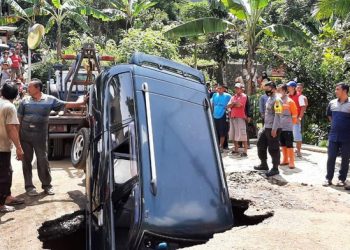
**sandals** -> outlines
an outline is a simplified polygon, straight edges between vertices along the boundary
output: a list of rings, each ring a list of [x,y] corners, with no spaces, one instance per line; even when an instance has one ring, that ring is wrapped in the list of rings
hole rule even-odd
[[[4,205],[0,207],[0,213],[14,212],[15,210],[15,208],[11,206]]]
[[[17,198],[10,196],[10,201],[5,202],[5,205],[12,206],[17,205],[24,204],[25,200],[24,202],[24,199],[20,198]]]

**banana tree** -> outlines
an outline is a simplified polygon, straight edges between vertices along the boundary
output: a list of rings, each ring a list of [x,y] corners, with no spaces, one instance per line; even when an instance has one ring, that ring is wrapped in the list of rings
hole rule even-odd
[[[17,0],[17,2],[13,0],[4,0],[14,12],[14,14],[7,16],[1,16],[0,19],[0,25],[6,25],[15,23],[21,20],[25,21],[28,25],[28,37],[34,25],[36,22],[36,16],[46,15],[45,9],[44,11],[43,7],[46,1],[40,0],[25,0],[22,2],[26,2],[30,7],[23,9],[19,4]],[[31,50],[28,45],[28,64],[27,81],[30,82],[31,76]]]
[[[224,32],[234,25],[233,24],[225,20],[220,19],[212,17],[208,17],[206,18],[202,18],[193,20],[180,25],[173,28],[165,32],[165,37],[172,39],[176,38],[185,37],[191,38],[194,42],[194,67],[197,68],[197,46],[199,36],[203,36],[210,33],[217,33]]]
[[[320,20],[323,19],[327,19],[332,17],[333,16],[338,17],[342,19],[347,19],[345,18],[350,17],[350,1],[348,0],[319,0],[315,5],[315,10],[314,8],[313,14],[316,18]]]
[[[26,2],[30,7],[23,9],[19,4],[20,1],[10,0],[3,0],[4,2],[8,4],[11,9],[12,9],[13,13],[7,16],[1,16],[0,19],[0,25],[4,25],[13,24],[21,20],[25,21],[28,25],[29,27],[35,24],[35,20],[36,16],[39,16],[44,14],[42,7],[44,5],[44,1],[40,0],[24,0],[21,2]]]
[[[65,19],[71,19],[80,26],[83,30],[87,31],[91,30],[87,22],[86,16],[91,16],[95,18],[99,19],[103,21],[108,21],[110,20],[109,16],[105,14],[101,11],[91,7],[83,5],[78,1],[72,0],[51,0],[52,4],[45,2],[44,8],[47,13],[50,17],[45,28],[47,33],[50,31],[53,26],[57,25],[57,56],[60,57],[62,48],[62,24]]]
[[[157,1],[143,0],[110,0],[110,4],[114,7],[117,12],[115,18],[116,16],[116,19],[120,18],[124,18],[126,21],[126,25],[125,29],[127,30],[131,27],[133,26],[134,19],[138,17],[142,11],[149,9],[158,3]]]
[[[248,94],[251,94],[256,91],[253,85],[253,80],[255,73],[254,64],[256,57],[256,53],[263,34],[274,36],[282,37],[294,43],[300,44],[304,46],[308,44],[309,41],[307,35],[299,29],[289,26],[276,24],[272,25],[265,25],[261,17],[264,11],[269,4],[271,0],[219,0],[226,8],[233,18],[237,19],[243,22],[242,34],[244,37],[247,44],[247,53],[245,63],[245,69],[248,71],[244,78]]]
[[[108,21],[110,20],[109,16],[105,14],[101,11],[88,6],[83,5],[79,1],[71,0],[54,0],[50,1],[50,3],[44,0],[22,0],[17,1],[13,0],[3,0],[9,4],[10,8],[14,11],[14,15],[6,17],[0,17],[0,24],[7,24],[14,23],[20,20],[24,20],[30,24],[30,26],[35,23],[35,16],[44,15],[50,16],[46,26],[46,33],[48,33],[55,24],[57,27],[57,57],[61,57],[62,43],[62,24],[65,19],[70,19],[75,22],[85,30],[87,31],[90,29],[84,16],[92,16],[103,21]],[[23,9],[19,4],[19,2],[25,2],[31,4],[31,8]]]

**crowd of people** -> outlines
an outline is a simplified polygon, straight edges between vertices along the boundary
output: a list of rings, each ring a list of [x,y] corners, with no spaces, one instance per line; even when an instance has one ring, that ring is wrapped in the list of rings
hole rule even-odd
[[[259,111],[261,115],[263,127],[259,131],[257,143],[257,153],[260,160],[260,164],[254,167],[255,170],[266,171],[266,176],[269,177],[279,174],[279,166],[287,166],[291,169],[295,169],[295,156],[302,158],[302,132],[306,110],[308,106],[308,99],[303,93],[304,84],[291,81],[277,86],[274,82],[269,79],[265,73],[262,78],[262,88],[265,92],[260,96],[259,103]],[[250,107],[249,98],[244,92],[244,85],[237,81],[234,85],[234,94],[231,96],[227,91],[227,87],[221,85],[217,85],[214,91],[210,91],[211,102],[213,109],[213,115],[220,151],[229,150],[232,155],[238,154],[242,157],[247,157],[247,150],[249,146],[249,140],[247,130],[247,125],[253,117],[249,111]],[[350,149],[350,133],[347,131],[350,126],[350,100],[348,96],[349,86],[345,83],[340,83],[336,85],[335,95],[338,97],[330,102],[327,111],[327,115],[331,123],[331,129],[329,133],[329,139],[327,169],[326,179],[323,184],[325,186],[333,185],[332,180],[334,176],[336,156],[340,154],[342,161],[336,185],[345,187],[345,189],[350,190],[350,186],[346,182],[349,167]],[[269,168],[267,161],[267,153],[268,151],[272,159],[272,168]],[[232,141],[233,145],[232,149],[228,149],[226,143],[227,139]],[[243,152],[238,151],[240,142],[243,148]],[[294,143],[296,147],[294,151]]]
[[[24,187],[28,196],[35,196],[39,195],[32,181],[32,163],[34,152],[37,160],[37,168],[38,176],[45,194],[50,195],[54,195],[54,191],[51,184],[51,174],[48,159],[48,147],[47,143],[48,129],[48,119],[51,110],[59,111],[64,108],[77,108],[86,104],[87,98],[73,102],[66,102],[49,95],[43,93],[43,83],[38,79],[32,79],[27,86],[28,95],[20,101],[18,109],[15,108],[14,102],[19,96],[18,84],[14,81],[7,81],[1,86],[0,109],[0,212],[10,212],[15,211],[15,205],[23,204],[24,200],[11,195],[12,176],[11,157],[11,145],[13,144],[16,149],[16,159],[22,161],[22,165],[24,180]]]
[[[24,78],[25,66],[27,63],[27,58],[22,49],[21,44],[16,44],[16,46],[2,52],[0,59],[0,65],[1,69],[0,76],[0,88],[6,82],[16,82],[19,92],[20,99],[23,95],[25,81]]]
[[[16,158],[22,162],[24,181],[24,187],[28,196],[35,196],[39,194],[32,181],[32,163],[34,152],[37,159],[37,169],[42,188],[47,195],[54,195],[51,183],[51,175],[47,154],[48,119],[51,110],[59,111],[64,108],[76,108],[86,104],[87,98],[73,102],[66,102],[49,95],[43,93],[43,83],[38,79],[32,79],[27,86],[28,93],[26,97],[21,100],[17,109],[13,102],[19,97],[18,78],[10,78],[1,85],[0,106],[0,212],[10,212],[15,210],[15,205],[23,204],[24,200],[11,195],[12,176],[11,159],[12,144],[15,146]],[[257,153],[261,163],[253,169],[265,171],[268,177],[279,174],[279,165],[288,165],[290,169],[295,169],[295,154],[301,158],[302,130],[305,114],[308,104],[307,98],[303,94],[303,84],[292,81],[278,86],[265,75],[262,82],[264,93],[259,100],[259,110],[262,117],[263,126],[258,135]],[[228,147],[228,140],[233,140],[233,146],[230,150],[233,155],[239,154],[240,157],[248,157],[249,141],[247,130],[247,124],[252,120],[251,105],[249,98],[245,93],[244,85],[237,81],[234,86],[234,95],[229,95],[227,87],[218,84],[215,90],[210,93],[211,101],[213,108],[213,114],[219,145],[221,152]],[[331,128],[329,135],[327,173],[324,186],[333,185],[332,181],[334,177],[336,157],[340,154],[342,161],[337,184],[350,191],[350,186],[346,182],[349,167],[350,151],[350,134],[348,130],[350,126],[350,109],[349,86],[345,83],[338,83],[334,94],[338,97],[328,104],[327,115],[331,123]],[[270,170],[267,160],[267,151],[272,157],[272,167]],[[1,62],[9,59],[5,56]],[[296,151],[294,151],[294,141],[296,145]]]

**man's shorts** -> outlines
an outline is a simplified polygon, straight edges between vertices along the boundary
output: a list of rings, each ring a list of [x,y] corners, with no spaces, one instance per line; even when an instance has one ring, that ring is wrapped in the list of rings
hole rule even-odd
[[[16,74],[16,78],[20,77],[22,75],[21,70],[20,68],[16,69],[17,68],[11,68],[11,78],[14,79]]]
[[[214,118],[215,127],[218,135],[220,136],[218,137],[223,137],[227,136],[228,132],[228,127],[229,125],[227,121],[226,120],[226,115],[222,116],[224,117],[218,119]]]
[[[247,141],[247,132],[246,121],[242,118],[231,118],[230,121],[230,127],[229,138],[234,141],[241,142]]]
[[[301,124],[302,123],[297,123],[299,124],[294,124],[293,127],[293,133],[294,141],[297,142],[302,142]]]
[[[291,131],[282,131],[280,137],[280,143],[282,147],[293,148],[293,132]]]

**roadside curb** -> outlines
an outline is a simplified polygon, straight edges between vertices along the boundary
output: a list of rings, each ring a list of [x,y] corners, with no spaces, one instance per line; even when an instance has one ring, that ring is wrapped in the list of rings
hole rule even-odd
[[[327,148],[320,147],[312,145],[304,144],[302,146],[302,150],[310,151],[312,152],[323,153],[327,153]],[[255,144],[257,144],[257,139],[255,138],[249,140],[251,144],[257,145]]]

